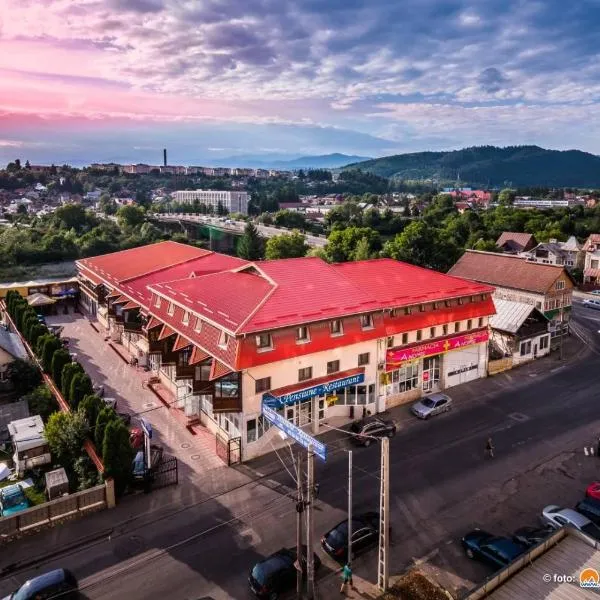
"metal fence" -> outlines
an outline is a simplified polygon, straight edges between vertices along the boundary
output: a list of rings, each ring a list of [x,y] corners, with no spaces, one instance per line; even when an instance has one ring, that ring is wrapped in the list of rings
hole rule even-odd
[[[92,510],[108,508],[107,493],[106,485],[100,485],[89,489],[79,492],[21,511],[13,515],[0,518],[0,542],[6,542],[17,536],[30,530],[43,527],[72,516],[80,515]]]
[[[176,457],[169,457],[165,456],[154,471],[152,485],[153,488],[160,488],[178,484],[178,462]]]

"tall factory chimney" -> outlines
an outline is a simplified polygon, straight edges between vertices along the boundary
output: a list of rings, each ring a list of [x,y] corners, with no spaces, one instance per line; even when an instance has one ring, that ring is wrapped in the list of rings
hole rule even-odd
[[[167,166],[167,148],[163,149],[163,162],[165,167]]]

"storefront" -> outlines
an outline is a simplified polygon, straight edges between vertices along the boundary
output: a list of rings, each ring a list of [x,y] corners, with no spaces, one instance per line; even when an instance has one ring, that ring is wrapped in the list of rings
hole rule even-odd
[[[442,390],[486,376],[488,329],[408,346],[388,349],[386,353],[385,371],[381,376],[380,393],[385,396],[385,404],[386,408],[414,400],[426,394]]]

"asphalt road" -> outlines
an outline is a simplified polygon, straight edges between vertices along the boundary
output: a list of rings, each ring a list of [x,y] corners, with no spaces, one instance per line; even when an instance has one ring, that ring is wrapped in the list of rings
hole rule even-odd
[[[518,370],[493,385],[477,381],[456,403],[455,410],[426,422],[403,420],[401,430],[391,443],[390,477],[393,536],[391,552],[393,572],[399,572],[414,559],[441,551],[439,562],[444,568],[458,571],[464,580],[473,584],[489,572],[462,558],[456,542],[469,527],[487,525],[503,502],[506,485],[585,440],[592,439],[600,421],[595,369],[600,367],[600,354],[592,353],[564,366],[553,362],[547,372],[531,376]],[[246,582],[248,571],[254,562],[283,546],[295,544],[295,504],[289,496],[295,484],[282,466],[277,472],[206,502],[184,506],[118,528],[112,534],[0,580],[0,593],[9,591],[28,577],[60,565],[70,568],[81,581],[85,596],[92,599],[149,599],[251,598]],[[316,538],[345,517],[348,439],[330,442],[328,463],[316,462],[316,478],[320,485],[315,521]],[[378,446],[354,449],[354,512],[378,509],[380,456]],[[575,307],[576,324],[595,346],[600,319]],[[355,560],[356,575],[375,580],[375,551]],[[555,501],[552,478],[546,475],[538,506]],[[250,465],[262,474],[276,467],[277,457],[268,456]],[[498,456],[492,463],[484,458],[484,441],[492,435]],[[334,562],[326,560],[320,575],[323,587],[333,579]],[[82,529],[96,517],[65,526]],[[526,517],[533,518],[536,512],[531,510]],[[43,547],[41,551],[62,549]],[[8,560],[4,549],[2,563]],[[288,464],[290,456],[281,455]],[[169,494],[168,489],[155,494]]]

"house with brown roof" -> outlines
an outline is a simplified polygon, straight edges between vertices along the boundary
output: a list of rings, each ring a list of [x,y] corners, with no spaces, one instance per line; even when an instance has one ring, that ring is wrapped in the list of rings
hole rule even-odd
[[[526,252],[534,248],[538,244],[533,234],[528,233],[510,232],[503,232],[496,242],[496,246],[500,248],[505,252],[512,253]]]
[[[590,234],[583,247],[584,257],[584,283],[595,285],[600,284],[600,234]]]
[[[455,276],[495,286],[494,298],[519,302],[533,305],[544,314],[549,321],[552,345],[554,346],[561,330],[567,334],[574,282],[564,266],[536,263],[526,260],[521,256],[471,250],[467,250],[455,265],[450,269],[449,274]]]

